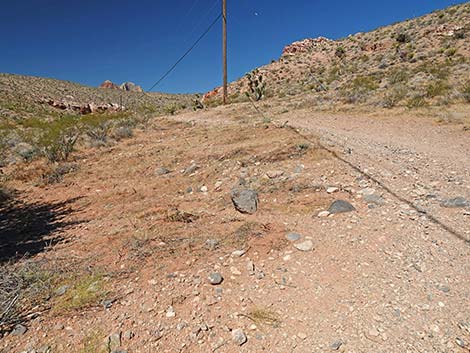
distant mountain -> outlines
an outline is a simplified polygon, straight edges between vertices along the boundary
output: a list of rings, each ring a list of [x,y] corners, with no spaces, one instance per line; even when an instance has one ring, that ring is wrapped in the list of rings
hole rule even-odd
[[[100,88],[113,89],[118,89],[129,92],[143,92],[143,90],[141,86],[137,85],[132,82],[125,82],[120,85],[118,85],[112,82],[113,81],[106,80],[99,86]]]

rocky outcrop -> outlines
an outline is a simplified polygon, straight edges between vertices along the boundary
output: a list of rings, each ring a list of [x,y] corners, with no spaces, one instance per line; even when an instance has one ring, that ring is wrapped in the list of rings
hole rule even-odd
[[[220,88],[219,86],[219,88],[215,88],[215,89],[204,94],[201,101],[203,103],[207,101],[207,100],[217,96],[219,92]]]
[[[125,82],[120,85],[118,85],[108,80],[106,80],[99,86],[100,88],[109,89],[119,89],[128,92],[143,92],[143,90],[141,86],[137,85],[132,82]]]
[[[126,109],[124,107],[116,103],[96,104],[92,102],[90,103],[80,103],[72,102],[65,100],[58,101],[51,99],[41,99],[39,103],[48,105],[54,108],[61,110],[67,110],[71,111],[76,112],[83,115],[94,113],[115,112],[123,111]]]
[[[461,32],[463,29],[463,27],[454,25],[443,24],[438,27],[437,28],[435,31],[436,34],[440,36],[448,37],[452,37],[457,33]]]
[[[120,87],[121,90],[131,92],[143,92],[143,89],[139,86],[135,84],[132,82],[124,82]]]
[[[299,41],[297,41],[285,47],[282,54],[283,56],[288,55],[292,55],[303,52],[307,52],[315,48],[324,44],[327,44],[333,41],[329,39],[324,37],[319,37],[317,38],[309,38]]]

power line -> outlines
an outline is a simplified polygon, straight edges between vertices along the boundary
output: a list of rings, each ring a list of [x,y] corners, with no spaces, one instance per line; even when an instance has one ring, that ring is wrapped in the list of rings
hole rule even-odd
[[[177,66],[197,45],[210,31],[215,25],[222,16],[221,12],[212,22],[208,27],[198,38],[174,64],[148,89],[148,93],[152,90],[162,82]],[[138,99],[141,99],[143,95],[147,92],[143,92],[144,94]]]

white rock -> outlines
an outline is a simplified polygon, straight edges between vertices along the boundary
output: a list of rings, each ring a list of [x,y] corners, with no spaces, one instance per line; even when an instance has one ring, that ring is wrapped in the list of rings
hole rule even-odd
[[[302,251],[309,251],[313,250],[314,246],[313,242],[310,240],[305,240],[307,241],[302,241],[304,242],[294,244],[294,247],[299,250]]]
[[[232,341],[236,344],[240,346],[247,342],[247,337],[243,330],[239,329],[235,329],[233,330],[232,331]]]
[[[331,194],[336,192],[340,189],[337,187],[328,187],[326,191],[327,191],[328,194]]]

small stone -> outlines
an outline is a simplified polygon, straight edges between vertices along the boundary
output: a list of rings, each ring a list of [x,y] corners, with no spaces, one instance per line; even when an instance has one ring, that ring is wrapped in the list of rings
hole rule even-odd
[[[217,181],[214,186],[216,188],[214,189],[218,191],[220,190],[223,183],[221,182],[223,181]]]
[[[159,168],[156,168],[154,173],[158,176],[165,175],[170,173],[170,170],[166,168],[162,167],[157,167]]]
[[[463,208],[469,206],[470,206],[470,201],[462,197],[458,197],[451,199],[442,201],[440,205],[443,207],[448,208]]]
[[[17,324],[14,328],[12,332],[11,331],[11,335],[16,336],[20,336],[24,335],[27,331],[28,329],[24,326],[20,324]]]
[[[344,343],[340,340],[337,340],[332,343],[331,342],[330,348],[333,350],[339,350],[340,348],[343,344]]]
[[[378,337],[380,333],[379,333],[377,329],[373,328],[368,331],[368,335],[372,337]]]
[[[108,337],[107,344],[108,348],[112,351],[118,349],[121,345],[121,333],[114,333]]]
[[[214,272],[210,274],[209,273],[208,280],[211,285],[218,285],[222,283],[223,282],[223,278],[221,274],[217,272]]]
[[[273,179],[281,177],[284,173],[284,171],[280,170],[275,170],[273,171],[269,171],[265,174],[269,177],[267,178]]]
[[[330,214],[330,212],[328,211],[322,211],[318,213],[318,217],[325,218],[323,217],[328,217]]]
[[[234,206],[236,210],[242,213],[250,214],[254,214],[257,210],[259,200],[258,199],[258,194],[255,190],[247,189],[233,189],[232,192],[232,201]]]
[[[176,316],[176,313],[173,307],[171,305],[167,310],[165,316],[168,318],[172,318]]]
[[[209,239],[207,240],[206,241],[206,248],[209,250],[213,251],[217,249],[219,245],[219,241],[216,239]]]
[[[328,187],[326,190],[327,193],[330,194],[334,193],[340,190],[339,189],[338,187]]]
[[[184,170],[183,174],[188,175],[192,174],[193,173],[199,169],[199,166],[197,164],[193,163],[191,165]]]
[[[380,206],[384,205],[385,204],[385,200],[380,196],[376,194],[364,194],[363,197],[364,201],[368,203],[369,204],[374,204]]]
[[[250,261],[247,262],[246,269],[250,275],[253,275],[255,271],[255,267],[254,262],[250,260]]]
[[[334,214],[350,212],[355,210],[354,206],[352,206],[349,202],[342,200],[335,200],[331,205],[328,210],[329,214]]]
[[[180,331],[187,327],[188,326],[187,323],[183,322],[179,323],[178,323],[176,327],[178,331]]]
[[[102,301],[102,306],[103,304],[104,309],[108,309],[111,308],[115,300],[113,299],[107,299]]]
[[[313,250],[314,246],[313,242],[310,240],[306,240],[306,241],[299,243],[294,244],[294,247],[297,249],[301,251],[305,251],[305,252]]]
[[[443,292],[446,293],[450,292],[450,288],[444,285],[440,285],[442,286],[438,286],[438,289]]]
[[[239,257],[243,256],[246,252],[246,250],[242,250],[244,249],[241,250],[237,250],[233,251],[231,255],[234,257]]]
[[[300,339],[304,340],[308,337],[307,336],[306,334],[301,332],[302,333],[298,333],[297,335]]]
[[[456,341],[457,345],[461,347],[461,348],[465,348],[466,346],[465,342],[464,340],[460,338],[456,338]]]
[[[200,189],[201,192],[206,193],[208,192],[208,190],[207,186],[202,186]]]
[[[60,287],[54,292],[56,294],[54,295],[60,296],[64,295],[68,289],[69,287],[68,285],[64,285]]]
[[[133,332],[128,330],[129,331],[125,331],[123,334],[123,338],[127,340],[131,340],[135,335]]]
[[[234,275],[241,275],[241,273],[236,267],[232,266],[230,269],[231,273]]]
[[[286,235],[286,239],[290,241],[298,241],[301,237],[301,235],[297,233],[289,233]]]
[[[236,329],[232,330],[232,341],[239,346],[241,346],[245,343],[247,342],[247,337],[243,330],[239,329]]]

